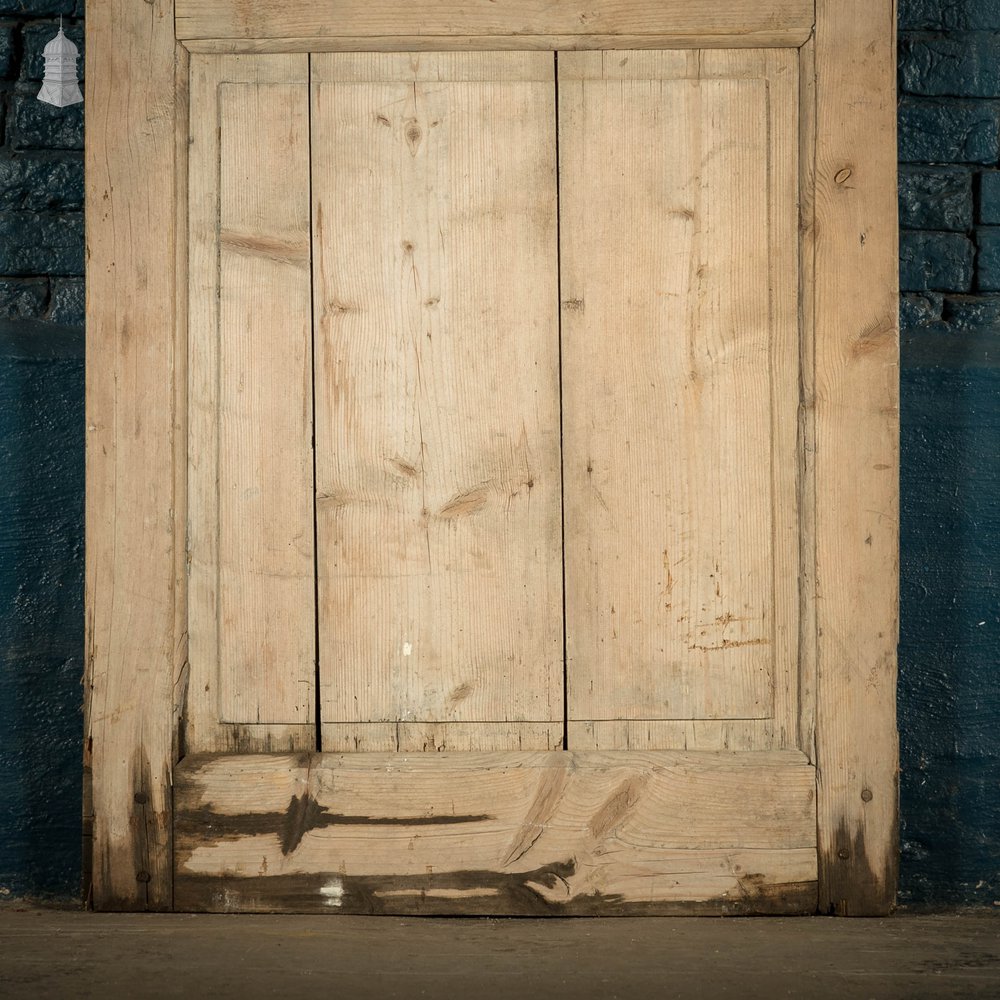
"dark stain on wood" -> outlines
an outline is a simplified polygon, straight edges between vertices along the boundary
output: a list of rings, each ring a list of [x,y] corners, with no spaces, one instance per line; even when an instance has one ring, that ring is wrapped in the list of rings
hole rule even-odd
[[[130,768],[130,791],[125,792],[129,801],[129,834],[120,840],[122,851],[112,853],[108,838],[104,838],[103,848],[99,856],[91,854],[92,883],[89,888],[90,901],[96,909],[126,911],[166,911],[172,907],[172,882],[170,877],[171,829],[169,805],[157,802],[149,759],[141,745],[133,755]],[[136,889],[119,892],[111,890],[116,878],[122,884],[122,869],[130,871]],[[170,788],[169,766],[165,764],[160,779],[162,788]]]
[[[852,832],[846,821],[840,821],[833,842],[819,851],[820,912],[843,916],[855,916],[888,915],[895,907],[895,894],[898,875],[898,841],[892,845],[887,862],[877,861],[873,864],[867,853],[863,828],[859,823]]]
[[[211,842],[233,840],[248,836],[277,836],[283,854],[287,856],[297,848],[308,831],[336,826],[434,826],[483,822],[494,818],[486,814],[464,815],[442,814],[438,815],[393,817],[334,813],[320,804],[307,791],[301,796],[293,795],[285,812],[267,812],[232,815],[217,813],[206,807],[179,809],[176,818],[177,832],[186,838],[198,838]]]
[[[620,895],[595,892],[571,898],[569,880],[576,872],[576,859],[555,862],[524,872],[463,871],[440,873],[376,876],[331,873],[235,878],[178,873],[176,885],[177,910],[200,912],[224,911],[330,913],[388,915],[595,916],[686,915],[765,915],[814,913],[816,906],[816,882],[765,885],[762,875],[749,875],[740,880],[740,893],[703,901],[657,901],[627,900]],[[547,898],[542,889],[565,891],[565,898]]]

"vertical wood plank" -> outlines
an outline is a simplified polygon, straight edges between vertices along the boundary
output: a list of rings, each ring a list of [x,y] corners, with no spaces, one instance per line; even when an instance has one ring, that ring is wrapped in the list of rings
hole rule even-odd
[[[313,56],[313,91],[318,540],[321,714],[334,745],[337,723],[447,722],[499,728],[483,740],[491,748],[546,748],[562,722],[561,556],[554,93],[551,53],[328,56]],[[527,726],[520,740],[515,723],[550,723],[537,747],[538,726]]]
[[[175,260],[174,408],[174,518],[177,525],[187,525],[188,495],[188,385],[189,363],[188,341],[189,291],[187,276],[189,255],[188,234],[188,155],[190,140],[190,53],[180,44],[176,49],[175,72],[175,186],[174,209],[176,237]],[[190,676],[188,618],[188,553],[186,539],[180,539],[174,547],[174,667],[172,713],[172,756],[175,763],[185,756],[184,731]]]
[[[816,673],[816,551],[815,518],[816,514],[815,441],[815,119],[816,112],[815,43],[813,38],[799,49],[799,150],[800,192],[799,215],[799,325],[800,331],[798,449],[799,568],[798,717],[798,745],[811,761],[815,760]]]
[[[191,569],[190,632],[191,678],[185,739],[187,749],[312,749],[315,681],[315,598],[313,532],[312,403],[308,67],[306,54],[251,57],[195,56],[192,65],[190,332],[191,403],[189,548]]]
[[[109,0],[88,10],[86,59],[87,335],[87,442],[85,764],[92,772],[92,903],[98,909],[163,910],[171,906],[171,831],[172,703],[175,645],[175,548],[182,540],[183,522],[176,519],[174,458],[175,176],[175,49],[172,0],[143,3]]]
[[[221,721],[237,723],[309,724],[313,716],[315,673],[315,602],[313,535],[311,312],[309,189],[309,128],[307,56],[292,58],[291,84],[222,84],[219,91],[220,169],[219,449],[219,693]]]
[[[886,913],[893,905],[897,878],[898,760],[895,711],[898,576],[898,336],[895,102],[895,3],[891,0],[818,0],[816,34],[816,276],[815,299],[816,363],[816,512],[818,660],[817,747],[821,911],[858,915]]]
[[[795,455],[798,390],[796,209],[798,108],[795,53],[729,52],[560,53],[560,128],[563,288],[563,383],[565,435],[568,690],[570,721],[690,719],[763,720],[776,716],[776,685],[782,693],[778,746],[796,742],[797,530]]]

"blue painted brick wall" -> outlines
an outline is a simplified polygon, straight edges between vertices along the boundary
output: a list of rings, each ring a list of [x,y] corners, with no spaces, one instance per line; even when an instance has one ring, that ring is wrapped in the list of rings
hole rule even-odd
[[[914,905],[995,905],[1000,895],[1000,638],[997,595],[1000,542],[1000,135],[1000,0],[900,0],[901,444],[901,619],[899,703],[902,831],[901,902]],[[75,894],[79,872],[79,772],[82,636],[82,428],[83,210],[82,107],[54,110],[36,101],[42,49],[63,14],[68,35],[82,47],[83,0],[0,0],[0,568],[0,732],[0,900],[4,895]]]
[[[56,32],[61,14],[67,34],[82,46],[83,0],[0,0],[0,897],[74,897],[80,884],[83,627],[83,311],[83,108],[54,109],[35,100],[44,66],[40,50]]]
[[[996,905],[1000,897],[1000,627],[998,620],[1000,557],[1000,153],[997,115],[1000,104],[1000,0],[901,0],[899,13],[901,298],[901,613],[899,706],[902,828],[901,901],[915,905]]]
[[[80,74],[83,70],[83,0],[0,0],[0,317],[82,325],[84,308],[83,213],[83,105],[60,110],[35,100],[44,68],[42,48],[55,35],[61,15],[65,32],[80,48]]]

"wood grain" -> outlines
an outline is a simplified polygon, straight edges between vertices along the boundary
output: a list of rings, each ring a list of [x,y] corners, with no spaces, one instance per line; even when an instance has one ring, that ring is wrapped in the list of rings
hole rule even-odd
[[[178,908],[204,910],[297,910],[333,912],[545,914],[659,912],[801,912],[815,906],[814,771],[797,751],[738,754],[657,753],[347,754],[189,758],[176,779]]]
[[[509,733],[512,749],[524,744],[543,724],[562,720],[562,677],[558,345],[554,105],[551,55],[528,54],[313,56],[313,100],[318,536],[321,715],[325,723],[476,723],[484,729],[484,748]]]
[[[815,361],[815,129],[816,107],[815,42],[811,40],[799,49],[800,147],[799,262],[800,271],[799,304],[800,349],[799,370],[798,484],[799,546],[798,747],[815,763],[816,673],[817,641],[816,612],[816,588]]]
[[[352,753],[361,751],[405,753],[455,751],[462,752],[475,751],[484,752],[529,749],[557,750],[563,748],[564,726],[562,719],[551,722],[535,723],[514,722],[432,723],[397,722],[390,723],[323,723],[322,744],[325,752]]]
[[[177,38],[243,38],[425,36],[639,35],[643,34],[725,36],[765,33],[801,40],[813,25],[813,0],[593,0],[585,5],[573,0],[507,0],[502,5],[485,0],[420,0],[402,5],[394,0],[255,0],[177,0]]]
[[[668,31],[640,34],[506,34],[471,35],[455,34],[433,35],[322,35],[263,38],[240,37],[186,39],[183,46],[191,52],[212,54],[356,52],[360,53],[383,52],[520,51],[603,51],[648,49],[757,48],[800,47],[812,36],[812,26],[803,24],[764,30],[726,34],[712,33],[696,34]]]
[[[575,751],[606,750],[722,750],[735,752],[753,750],[773,746],[779,743],[775,730],[775,723],[773,719],[728,720],[696,719],[692,720],[597,720],[585,722],[571,721],[567,724],[567,744]]]
[[[92,9],[87,19],[86,73],[87,321],[86,425],[87,429],[85,769],[92,777],[86,826],[92,833],[92,904],[98,909],[161,910],[171,906],[171,839],[172,693],[176,651],[181,647],[175,624],[175,551],[183,542],[183,521],[176,521],[174,453],[176,370],[174,352],[176,218],[174,196],[176,90],[172,0],[154,0],[149,5],[113,0]]]
[[[565,53],[559,56],[567,667],[569,720],[749,720],[748,732],[769,736],[765,746],[795,746],[797,738],[798,563],[796,481],[798,390],[797,253],[797,59],[793,52],[740,50],[728,52]],[[773,728],[754,722],[774,718]]]
[[[886,913],[893,906],[898,864],[898,748],[895,722],[896,646],[898,635],[898,312],[895,75],[895,3],[890,0],[819,0],[816,39],[815,434],[818,679],[816,734],[819,787],[820,910],[855,915]]]
[[[189,532],[190,586],[188,629],[190,668],[185,738],[187,750],[223,750],[256,731],[259,750],[285,747],[293,736],[296,749],[311,749],[315,694],[315,623],[313,531],[312,406],[308,56],[193,57],[190,161]]]

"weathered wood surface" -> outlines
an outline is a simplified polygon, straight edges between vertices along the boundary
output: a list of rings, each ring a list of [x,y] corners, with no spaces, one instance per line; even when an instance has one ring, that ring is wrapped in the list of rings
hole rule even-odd
[[[186,751],[241,749],[312,749],[315,745],[315,593],[313,535],[312,387],[308,56],[279,55],[266,57],[196,56],[191,59],[191,122],[189,180],[189,498],[188,539],[190,570],[188,617],[190,677],[187,689],[184,742]]]
[[[629,753],[380,754],[192,757],[182,763],[176,777],[176,904],[178,909],[387,913],[600,914],[679,912],[748,913],[811,912],[815,906],[815,773],[799,752],[782,751],[739,754],[659,752]]]
[[[775,732],[775,723],[773,719],[735,720],[696,719],[692,720],[625,720],[569,721],[567,725],[567,746],[575,751],[602,750],[707,750],[745,751],[771,747],[779,743],[780,735]]]
[[[799,268],[800,279],[799,300],[800,389],[798,432],[799,594],[798,679],[799,710],[798,715],[799,748],[815,762],[816,671],[817,641],[816,618],[816,585],[815,368],[815,125],[816,107],[815,42],[811,40],[799,49]]]
[[[462,739],[461,749],[548,749],[553,728],[561,728],[563,706],[556,206],[553,58],[545,53],[454,53],[434,55],[321,55],[312,57],[313,108],[316,358],[316,464],[321,718],[335,733],[338,723],[467,723],[482,727],[484,743]],[[354,727],[356,750],[384,748],[378,730]]]
[[[653,34],[581,34],[469,35],[323,35],[264,38],[204,38],[186,39],[183,44],[191,53],[230,54],[356,52],[540,51],[572,51],[659,50],[676,49],[800,47],[811,37],[811,25],[789,28],[731,34],[699,34],[662,32]]]
[[[638,35],[726,37],[758,36],[791,45],[801,44],[813,26],[813,0],[600,0],[583,4],[573,0],[506,0],[501,5],[487,0],[421,0],[404,4],[394,0],[254,0],[177,0],[177,36],[183,39],[282,39],[292,37],[312,39],[343,36],[369,39],[368,48],[377,48],[380,37],[420,36],[498,38],[514,36],[519,40],[539,36],[594,36]]]
[[[362,751],[403,753],[453,751],[465,752],[476,751],[485,752],[513,750],[557,750],[563,747],[565,728],[562,719],[551,722],[539,723],[511,722],[507,723],[457,722],[414,722],[402,721],[382,723],[324,723],[322,727],[322,746],[325,752],[350,753]]]
[[[898,748],[895,719],[896,647],[898,636],[898,340],[895,69],[895,1],[887,0],[818,0],[816,39],[815,339],[816,553],[818,672],[816,739],[819,788],[820,910],[855,915],[886,913],[893,906],[898,866]]]
[[[175,663],[184,643],[175,623],[175,551],[183,542],[183,497],[175,495],[175,378],[184,376],[175,367],[175,50],[172,0],[143,3],[108,0],[88,12],[86,53],[87,341],[86,427],[87,431],[85,766],[93,791],[84,797],[93,809],[85,824],[92,833],[93,860],[90,899],[100,909],[163,910],[171,905],[171,836],[172,692]]]
[[[563,53],[559,61],[567,672],[569,721],[653,720],[644,745],[660,720],[731,720],[727,728],[738,742],[763,747],[797,745],[798,538],[796,472],[798,403],[797,236],[797,54],[786,49],[699,52]]]

